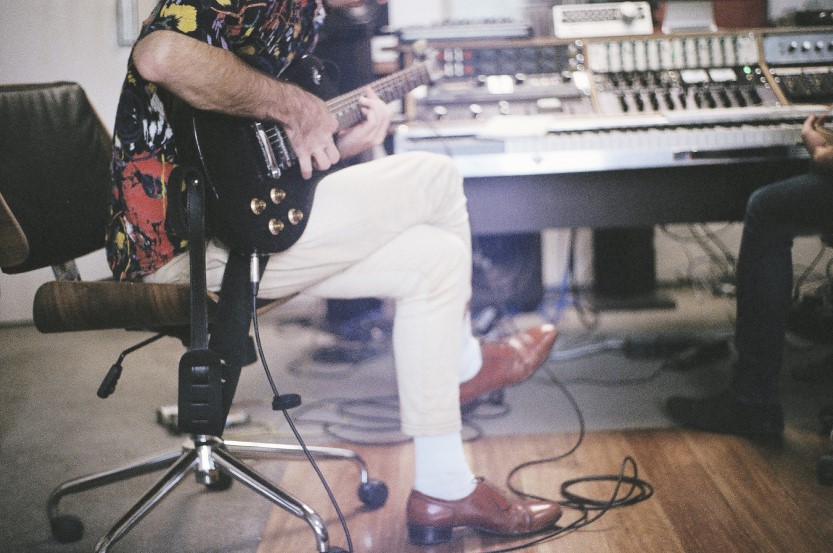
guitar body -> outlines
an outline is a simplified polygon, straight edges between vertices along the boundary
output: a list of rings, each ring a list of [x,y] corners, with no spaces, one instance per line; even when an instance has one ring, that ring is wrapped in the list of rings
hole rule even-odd
[[[317,184],[327,173],[316,171],[311,179],[303,180],[299,166],[294,161],[287,141],[284,145],[273,144],[274,140],[285,141],[280,125],[235,117],[208,111],[192,110],[193,150],[207,182],[206,192],[210,232],[228,246],[241,253],[275,253],[286,250],[299,239],[308,223]],[[292,65],[285,79],[326,100],[334,95],[332,83],[325,77],[322,62],[308,55]]]
[[[280,124],[237,117],[194,109],[180,101],[174,100],[170,115],[176,133],[179,161],[201,168],[206,180],[207,214],[209,231],[231,249],[241,253],[271,254],[286,250],[300,238],[310,218],[317,185],[327,172],[315,171],[311,179],[303,180],[293,151]],[[337,96],[335,84],[328,78],[321,61],[311,56],[304,56],[289,67],[282,78],[327,101],[327,106],[339,122],[339,129],[349,128],[363,119],[358,99],[365,93],[359,90]],[[427,63],[422,63],[388,76],[368,85],[386,102],[402,97],[410,90],[431,80]]]

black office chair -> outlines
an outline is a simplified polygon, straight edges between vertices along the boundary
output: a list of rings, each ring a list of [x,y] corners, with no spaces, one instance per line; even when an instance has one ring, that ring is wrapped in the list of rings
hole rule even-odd
[[[132,350],[146,345],[163,336],[175,336],[190,346],[199,309],[192,310],[192,304],[203,305],[205,330],[219,305],[216,294],[193,294],[192,286],[108,281],[81,281],[74,259],[103,248],[107,198],[111,190],[110,172],[111,138],[79,85],[70,82],[0,86],[0,265],[5,273],[15,274],[51,266],[57,279],[38,288],[32,310],[36,327],[43,333],[106,329],[152,330],[156,336],[138,343]],[[108,471],[70,480],[58,486],[48,499],[48,514],[54,539],[66,543],[81,540],[84,525],[77,517],[60,512],[59,505],[63,497],[156,471],[167,470],[161,478],[98,542],[95,552],[105,553],[189,474],[195,474],[197,481],[213,489],[224,489],[235,479],[310,525],[319,553],[344,551],[330,545],[326,527],[314,510],[267,479],[241,460],[304,455],[301,446],[223,440],[223,421],[206,426],[200,419],[201,411],[193,406],[193,392],[200,384],[184,380],[180,364],[179,426],[192,436],[181,449]],[[351,460],[360,470],[359,497],[367,507],[378,508],[386,502],[387,488],[383,482],[369,479],[365,463],[355,452],[342,448],[308,447],[315,457]],[[200,174],[187,170],[180,175],[189,188],[189,200],[200,201]],[[112,393],[121,369],[117,361],[105,378],[97,394],[104,398]],[[210,393],[204,402],[227,417],[233,389],[222,398]],[[223,385],[213,380],[207,384],[214,390]]]

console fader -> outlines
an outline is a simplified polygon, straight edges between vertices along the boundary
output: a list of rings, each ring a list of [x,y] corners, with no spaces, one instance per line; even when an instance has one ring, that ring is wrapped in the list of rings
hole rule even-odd
[[[599,112],[603,114],[629,114],[723,108],[744,108],[750,106],[774,106],[780,103],[759,61],[757,39],[753,33],[745,34],[711,34],[698,36],[630,38],[589,42],[587,46],[588,69],[592,75]]]

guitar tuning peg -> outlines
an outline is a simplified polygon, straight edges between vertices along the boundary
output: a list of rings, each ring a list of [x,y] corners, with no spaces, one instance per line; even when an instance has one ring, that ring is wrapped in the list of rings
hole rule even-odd
[[[415,55],[421,58],[428,50],[428,43],[426,39],[419,39],[412,44],[412,49]]]

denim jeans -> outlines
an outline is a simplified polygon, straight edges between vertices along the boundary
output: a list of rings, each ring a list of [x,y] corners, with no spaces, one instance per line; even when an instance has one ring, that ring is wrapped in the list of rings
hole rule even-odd
[[[784,339],[792,291],[792,246],[795,237],[806,234],[829,232],[833,229],[833,177],[816,173],[808,173],[761,187],[752,194],[747,202],[737,270],[737,314],[735,342],[738,353],[738,359],[732,381],[732,389],[738,397],[749,401],[770,404],[779,403],[779,380],[784,348]]]

